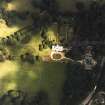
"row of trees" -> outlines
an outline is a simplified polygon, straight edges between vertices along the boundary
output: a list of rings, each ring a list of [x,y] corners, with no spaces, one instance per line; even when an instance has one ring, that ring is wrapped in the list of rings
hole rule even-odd
[[[35,31],[34,26],[32,25],[27,27],[26,27],[16,32],[15,32],[9,36],[8,36],[5,38],[1,38],[0,40],[1,44],[10,45],[16,45],[18,43],[27,43],[30,39]]]
[[[5,8],[1,7],[0,10],[0,19],[4,19],[5,20],[7,25],[10,26],[17,25],[18,23],[18,22],[26,20],[30,15],[31,18],[31,13],[29,11],[19,12],[14,10],[10,11],[6,11]]]

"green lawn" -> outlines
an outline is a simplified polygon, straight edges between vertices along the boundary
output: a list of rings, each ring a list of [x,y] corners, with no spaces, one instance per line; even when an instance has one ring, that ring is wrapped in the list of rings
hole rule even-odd
[[[29,64],[24,64],[17,62],[13,62],[7,61],[3,63],[0,63],[1,68],[0,71],[0,90],[1,94],[5,92],[10,89],[19,89],[25,91],[29,93],[29,95],[33,95],[34,94],[40,90],[44,90],[44,91],[48,92],[51,104],[52,105],[58,105],[59,103],[59,101],[63,83],[65,79],[64,71],[65,69],[65,64],[63,64],[55,62],[44,63],[42,62],[36,62],[33,66]]]
[[[16,61],[10,61],[0,62],[0,95],[11,89],[17,89],[22,90],[26,92],[30,95],[36,95],[34,94],[40,90],[43,90],[47,92],[49,96],[51,104],[52,105],[59,105],[59,101],[61,97],[61,93],[63,85],[65,78],[65,73],[66,66],[64,63],[56,62],[47,62],[47,63],[39,61],[37,62],[33,65],[25,63],[20,62],[18,58]],[[34,49],[35,47],[35,55],[36,53],[42,56],[46,54],[49,50],[50,49],[43,51],[45,52],[38,52],[38,46],[40,42],[40,38],[39,35],[35,35],[35,36],[27,45],[23,45],[22,48],[11,48],[12,55],[13,54],[15,54],[15,56],[19,56],[19,55],[23,50],[26,47],[24,46],[29,46],[33,48]],[[14,0],[11,4],[7,5],[3,5],[6,7],[11,10],[17,10],[25,11],[30,8],[30,12],[31,10],[30,5],[25,5],[28,3],[23,1],[30,1],[28,0],[22,0],[22,2],[18,2],[18,0]],[[3,37],[15,32],[17,30],[21,28],[17,26],[16,25],[16,29],[11,30],[13,29],[10,27],[5,26],[7,25],[1,24],[0,26],[2,29],[0,32],[0,37]],[[47,33],[51,35],[54,37],[55,37],[53,32],[51,31]],[[25,24],[22,26],[27,25],[25,22],[24,22]],[[49,36],[50,38],[52,37],[50,36]],[[30,23],[30,20],[29,21]]]
[[[23,63],[19,60],[21,59],[17,59],[14,61],[9,61],[1,62],[0,65],[0,95],[1,95],[7,91],[11,89],[17,89],[22,90],[26,92],[30,95],[35,95],[35,93],[41,90],[46,91],[48,94],[51,104],[52,105],[59,105],[60,100],[62,92],[62,89],[65,78],[65,73],[64,73],[66,68],[66,64],[58,62],[48,62],[36,61],[36,63],[32,65],[33,64]],[[38,50],[38,46],[41,42],[41,39],[39,33],[37,34],[39,35],[35,35],[30,42],[25,45],[19,47],[14,48],[10,48],[10,52],[14,55],[19,57],[21,53],[22,53],[33,50],[31,51],[34,52],[35,56],[37,54],[41,55],[39,56],[49,55],[50,49],[48,49],[41,51]]]

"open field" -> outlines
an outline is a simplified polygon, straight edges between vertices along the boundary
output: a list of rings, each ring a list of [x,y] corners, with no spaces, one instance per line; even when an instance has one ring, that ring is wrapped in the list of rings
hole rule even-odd
[[[50,98],[51,104],[52,105],[58,105],[60,97],[62,86],[65,79],[64,71],[65,69],[65,64],[50,62],[48,63],[38,62],[37,61],[35,65],[24,64],[17,62],[19,61],[14,62],[6,61],[4,63],[0,63],[0,68],[1,66],[0,73],[0,88],[1,94],[7,91],[8,90],[13,89],[17,89],[22,90],[28,92],[29,95],[33,95],[39,90],[43,90],[47,92],[48,92]]]
[[[61,93],[63,84],[65,80],[65,76],[66,64],[62,63],[54,62],[44,63],[46,62],[41,62],[39,61],[32,65],[27,63],[23,63],[18,60],[14,61],[9,61],[1,62],[0,65],[0,93],[1,95],[7,91],[11,89],[17,89],[25,91],[30,95],[33,95],[40,90],[44,90],[44,91],[48,92],[51,104],[52,105],[59,105],[59,101],[61,97]],[[19,11],[26,11],[28,10],[33,11],[33,10],[29,2],[31,0],[14,0],[11,4],[3,5],[8,11],[14,10]],[[8,27],[5,23],[4,21],[0,23],[0,37],[5,37],[13,33],[18,30],[25,25],[28,25],[29,22],[25,23],[25,21],[21,27],[20,27],[17,25],[13,27]],[[38,45],[41,43],[39,35],[35,35],[35,37],[25,46],[29,46],[35,49],[35,54],[42,56],[47,54],[48,56],[49,52],[49,49],[47,49],[42,52],[38,52]],[[17,56],[24,50],[24,45],[23,48],[18,49],[18,48],[13,49],[12,52],[13,53]],[[51,30],[48,34],[52,35],[54,38],[54,34]],[[50,35],[49,37],[51,38]]]

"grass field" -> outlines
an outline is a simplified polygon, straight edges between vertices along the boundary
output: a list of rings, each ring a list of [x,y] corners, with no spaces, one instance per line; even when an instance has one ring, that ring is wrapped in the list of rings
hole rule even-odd
[[[0,37],[4,37],[9,36],[9,35],[14,33],[15,32],[20,29],[20,28],[16,26],[12,27],[8,27],[5,22],[4,20],[0,19]]]
[[[1,95],[7,91],[11,89],[17,89],[22,90],[26,92],[31,96],[31,95],[35,95],[35,93],[41,90],[46,91],[48,94],[50,99],[51,105],[59,105],[59,101],[61,97],[62,89],[65,78],[65,73],[64,73],[66,68],[66,64],[58,62],[47,62],[38,61],[34,64],[32,65],[27,63],[23,63],[18,59],[14,61],[9,61],[1,62],[0,65],[0,93]],[[50,54],[50,49],[46,49],[42,51],[39,52],[38,47],[38,46],[41,42],[41,38],[38,32],[30,41],[30,42],[25,45],[24,45],[20,48],[11,48],[11,52],[17,56],[18,56],[22,53],[27,51],[31,51],[32,49],[32,53],[33,51],[35,55],[37,54],[41,56],[45,56]],[[52,33],[53,38],[54,36],[54,35],[53,31],[50,31],[50,33]],[[4,36],[5,35],[1,36],[4,37]],[[47,33],[49,34],[49,32]],[[51,36],[50,37],[51,39]]]
[[[1,95],[7,91],[11,89],[17,89],[22,90],[26,92],[30,95],[35,95],[35,93],[41,90],[42,90],[46,91],[49,95],[50,100],[51,104],[52,105],[59,105],[59,101],[61,97],[62,89],[65,78],[65,73],[64,73],[66,68],[66,64],[58,62],[48,62],[36,61],[36,63],[32,65],[27,63],[23,63],[18,59],[15,61],[9,61],[1,62],[0,65],[0,93]],[[37,54],[41,56],[44,56],[49,54],[50,49],[47,49],[39,52],[38,50],[38,46],[41,42],[41,39],[39,34],[36,34],[29,43],[25,45],[23,45],[23,47],[19,49],[20,48],[10,48],[12,49],[11,52],[16,55],[14,56],[18,56],[22,53],[26,51],[32,50],[35,53],[33,54]]]
[[[40,90],[43,90],[47,92],[49,96],[51,104],[52,105],[59,105],[59,101],[61,97],[61,93],[63,85],[65,78],[65,74],[66,64],[58,62],[51,62],[47,63],[39,61],[37,62],[33,65],[27,63],[23,63],[18,60],[14,61],[10,61],[0,62],[0,95],[11,89],[17,89],[25,91],[30,95],[33,95]],[[42,56],[47,54],[49,53],[49,49],[47,49],[42,52],[38,52],[38,45],[41,43],[39,35],[35,35],[35,37],[26,45],[24,46],[23,44],[23,48],[13,48],[11,52],[18,56],[22,51],[24,51],[25,46],[30,46],[31,49],[31,47],[35,50],[35,54],[38,54]],[[6,9],[10,10],[8,11],[14,10],[21,11],[25,11],[28,9],[32,10],[32,9],[29,3],[30,0],[21,0],[21,2],[18,1],[20,0],[15,0],[11,3],[12,4],[4,5]],[[20,29],[21,27],[16,26],[14,27],[10,27],[6,26],[5,22],[1,22],[0,25],[0,37],[4,37],[9,35]],[[54,33],[50,31],[50,34],[54,34]],[[23,24],[26,25],[26,24],[27,23]]]
[[[40,90],[44,90],[44,91],[48,92],[51,104],[52,105],[58,105],[59,103],[59,101],[63,83],[65,79],[64,70],[65,72],[65,64],[63,64],[55,62],[43,63],[45,62],[36,62],[36,64],[32,65],[26,63],[23,64],[17,61],[12,62],[8,61],[3,62],[5,63],[0,63],[0,88],[1,94],[7,91],[7,90],[14,89],[19,89],[25,91],[29,93],[29,95],[35,95],[36,92]]]

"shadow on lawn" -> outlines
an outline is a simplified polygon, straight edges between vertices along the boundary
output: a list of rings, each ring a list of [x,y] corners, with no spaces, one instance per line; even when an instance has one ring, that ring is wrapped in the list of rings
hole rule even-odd
[[[4,92],[8,90],[16,90],[14,89],[20,90],[27,93],[29,95],[26,97],[34,99],[32,98],[35,96],[36,96],[37,93],[38,95],[38,92],[43,91],[48,94],[49,100],[49,101],[51,104],[52,105],[58,105],[59,103],[60,98],[61,94],[62,86],[65,79],[64,72],[65,68],[65,64],[57,63],[53,63],[55,62],[50,63],[36,62],[37,63],[33,65],[25,64],[21,64],[21,65],[17,71],[16,71],[14,75],[10,75],[11,73],[2,78],[2,80],[1,80],[3,84],[2,87],[2,91],[4,91]],[[40,105],[39,103],[38,105]],[[44,103],[43,105],[45,105]]]

